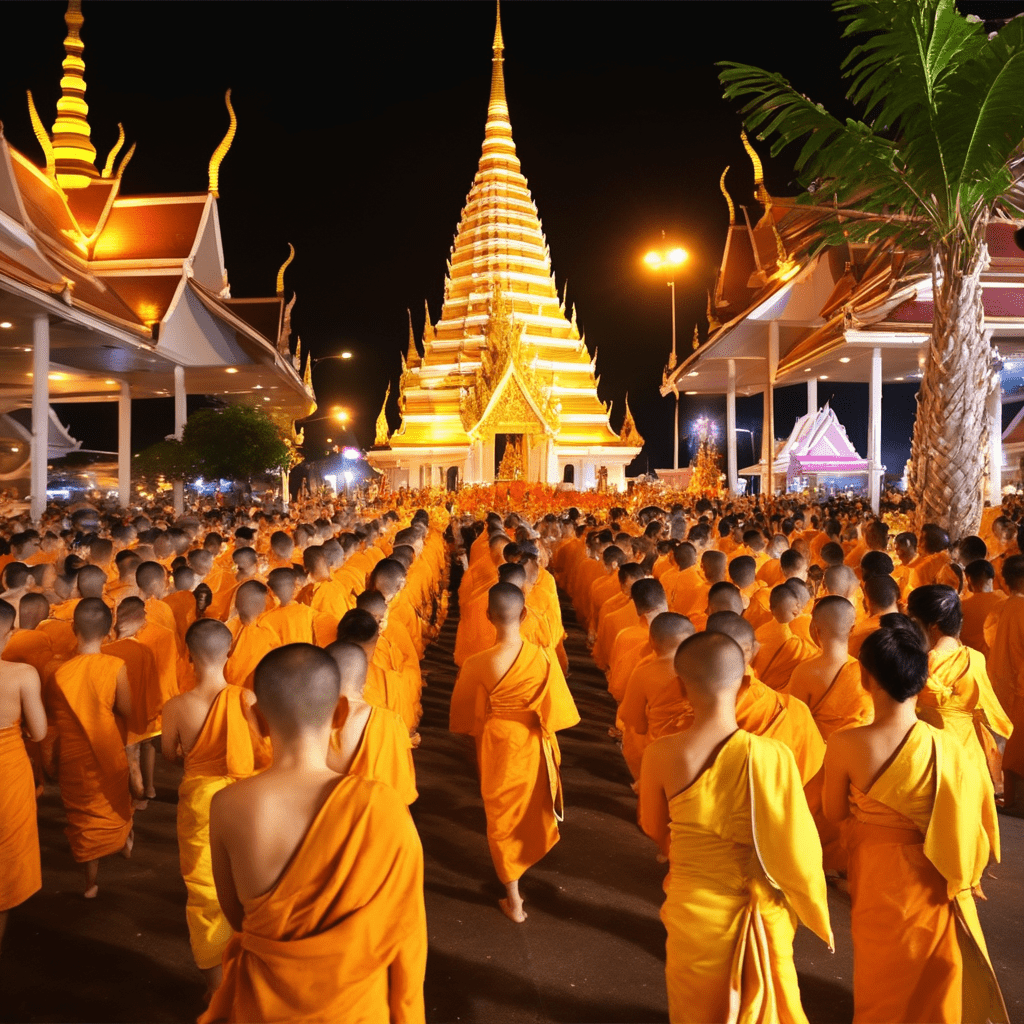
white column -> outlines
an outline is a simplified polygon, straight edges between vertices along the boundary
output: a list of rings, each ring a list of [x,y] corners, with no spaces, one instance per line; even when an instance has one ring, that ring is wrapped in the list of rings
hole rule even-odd
[[[178,440],[182,439],[187,416],[187,396],[185,388],[184,366],[176,365],[173,370],[174,380],[174,435]],[[175,513],[180,516],[184,511],[184,500],[183,481],[177,480],[173,482],[173,502]]]
[[[547,439],[546,460],[546,482],[550,485],[557,485],[562,481],[559,472],[559,465],[555,440],[552,436]]]
[[[779,327],[777,321],[770,321],[768,325],[768,353],[766,361],[766,380],[764,398],[762,450],[762,494],[769,495],[774,494],[774,461],[775,457],[774,444],[774,382],[779,360]]]
[[[47,470],[49,430],[49,404],[48,381],[50,358],[49,322],[46,313],[34,316],[32,324],[33,344],[33,380],[31,430],[32,437],[30,479],[31,498],[30,503],[31,520],[38,525],[46,506]]]
[[[131,505],[131,400],[130,385],[125,381],[121,381],[118,402],[118,500],[121,508],[126,509]]]
[[[812,375],[807,381],[807,412],[812,415],[816,413],[818,408],[817,387],[817,377]]]
[[[873,511],[877,514],[879,510],[881,489],[881,418],[882,396],[882,357],[880,348],[874,348],[872,352],[870,382],[869,409],[868,455],[869,469],[869,499]]]
[[[290,489],[289,482],[290,466],[281,469],[281,493],[282,507],[285,512],[288,512],[290,501]]]
[[[1002,481],[1001,477],[1002,465],[1002,420],[1001,383],[998,371],[993,373],[993,385],[989,393],[987,410],[989,417],[989,486],[987,498],[993,508],[999,506],[1002,499]]]
[[[726,409],[727,484],[728,488],[735,495],[738,491],[737,460],[736,417],[736,379],[735,360],[731,359],[728,362],[728,385]]]

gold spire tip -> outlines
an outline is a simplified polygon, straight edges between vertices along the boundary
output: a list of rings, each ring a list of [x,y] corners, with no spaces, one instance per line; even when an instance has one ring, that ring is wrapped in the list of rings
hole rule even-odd
[[[115,158],[125,142],[125,134],[123,124],[118,123],[119,134],[118,139],[109,152],[101,176],[103,179],[110,178],[113,171]]]
[[[27,90],[27,97],[30,120],[34,133],[43,151],[46,164],[45,172],[50,178],[54,177],[55,169],[54,151],[50,138],[43,125],[36,108],[31,90]]]
[[[732,200],[726,188],[725,179],[730,168],[728,164],[722,173],[720,180],[720,190],[727,204],[729,212],[729,226],[735,225],[735,208]]]
[[[57,102],[57,116],[52,128],[53,144],[57,179],[64,189],[85,188],[98,176],[95,164],[96,152],[90,138],[91,131],[88,119],[88,106],[85,100],[86,84],[84,77],[85,65],[83,56],[84,46],[80,34],[84,21],[79,0],[70,0],[64,18],[68,33],[64,41],[65,56],[62,64],[61,95]]]
[[[225,102],[229,115],[229,125],[228,130],[211,157],[208,170],[209,180],[208,190],[215,198],[219,198],[219,171],[221,163],[229,151],[235,135],[237,126],[237,120],[231,102],[231,91],[230,87],[225,93]]]
[[[282,298],[284,294],[284,277],[286,269],[294,259],[295,255],[295,250],[292,244],[288,242],[289,254],[281,266],[277,275],[276,294]]]
[[[500,6],[500,0],[496,0],[496,23],[494,39],[492,48],[496,56],[503,50],[503,40],[501,27]]]

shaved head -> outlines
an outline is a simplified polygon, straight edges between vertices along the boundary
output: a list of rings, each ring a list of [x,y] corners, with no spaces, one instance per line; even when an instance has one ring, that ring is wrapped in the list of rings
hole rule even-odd
[[[98,565],[85,565],[79,571],[76,578],[79,592],[83,598],[101,598],[107,581],[107,574]]]
[[[387,603],[383,595],[379,591],[369,590],[359,594],[356,598],[356,609],[367,611],[379,621],[383,616],[387,609]]]
[[[392,558],[388,558],[380,561],[371,573],[369,580],[369,588],[380,591],[389,600],[402,589],[406,578],[406,570],[402,563]]]
[[[499,567],[498,572],[499,582],[512,584],[521,590],[525,587],[526,581],[526,572],[524,566],[516,563],[507,563]]]
[[[675,652],[683,641],[694,634],[695,628],[689,618],[681,614],[670,612],[664,612],[654,618],[650,625],[650,643],[656,654],[660,657],[665,657]]]
[[[43,594],[35,593],[27,593],[19,600],[18,617],[22,629],[34,629],[41,622],[47,618],[49,613],[49,601]]]
[[[232,560],[237,567],[242,570],[249,571],[255,568],[258,563],[258,556],[254,549],[250,547],[243,547],[236,550],[232,556]]]
[[[826,596],[817,603],[812,614],[812,623],[821,636],[842,640],[848,639],[856,621],[856,611],[852,603],[845,598],[837,596]]]
[[[342,641],[337,641],[326,648],[326,653],[331,656],[339,670],[340,684],[341,691],[347,691],[362,694],[366,679],[368,667],[368,660],[363,648],[354,643]]]
[[[712,549],[704,552],[701,557],[701,567],[708,580],[713,584],[726,579],[728,561],[726,553]]]
[[[705,632],[725,635],[729,637],[739,645],[748,664],[753,660],[755,649],[755,631],[751,623],[740,615],[730,611],[720,611],[709,616]]]
[[[117,623],[121,626],[142,622],[146,618],[145,603],[139,597],[127,597],[117,605]]]
[[[74,612],[74,632],[79,639],[89,642],[103,639],[110,631],[112,623],[112,615],[108,607],[99,598],[89,597],[81,600],[76,606]]]
[[[637,613],[642,616],[655,611],[662,611],[667,610],[667,601],[664,589],[661,583],[653,578],[644,578],[633,583],[630,596],[634,603]]]
[[[249,580],[240,585],[235,594],[235,602],[239,617],[244,624],[248,625],[267,609],[268,590],[264,584],[256,580]]]
[[[329,727],[338,703],[340,684],[340,673],[335,660],[325,651],[310,644],[296,643],[277,648],[263,657],[254,672],[254,689],[260,711],[272,728],[287,738]]]
[[[737,586],[726,581],[713,584],[708,593],[708,610],[710,615],[720,612],[730,612],[739,615],[743,614],[744,608],[742,596]]]
[[[487,616],[492,623],[497,626],[506,626],[518,623],[521,619],[525,604],[525,598],[521,589],[511,583],[505,582],[499,582],[488,590],[488,597]]]
[[[686,693],[691,703],[710,702],[729,695],[733,700],[743,680],[746,667],[744,653],[739,644],[728,635],[718,632],[703,632],[684,640],[676,652],[674,666],[686,689]]]
[[[823,581],[828,594],[849,599],[854,595],[859,585],[856,575],[850,567],[844,565],[830,566],[824,574]]]
[[[137,566],[135,572],[136,584],[141,592],[148,598],[160,590],[164,584],[166,577],[166,572],[163,566],[154,561],[144,561]]]
[[[15,607],[5,600],[0,600],[0,635],[6,634],[13,628],[16,617]]]
[[[198,664],[225,664],[233,641],[232,633],[225,624],[215,619],[204,618],[196,621],[189,627],[185,635],[185,642],[192,660]]]
[[[289,568],[278,568],[271,571],[267,580],[267,585],[277,598],[281,604],[287,604],[294,596],[296,581],[296,576],[293,570]]]
[[[356,607],[346,612],[339,623],[336,637],[337,641],[353,644],[364,645],[376,642],[379,632],[379,625],[377,619],[368,611]]]

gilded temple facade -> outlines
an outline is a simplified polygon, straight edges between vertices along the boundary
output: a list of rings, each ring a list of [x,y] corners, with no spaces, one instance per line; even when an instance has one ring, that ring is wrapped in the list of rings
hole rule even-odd
[[[596,363],[577,327],[575,308],[566,316],[565,295],[559,300],[545,236],[515,149],[504,88],[502,35],[499,17],[493,45],[492,81],[482,153],[462,214],[450,256],[440,319],[432,324],[428,308],[420,352],[411,328],[399,389],[400,426],[390,437],[383,408],[369,462],[388,476],[391,487],[453,486],[512,479],[553,484],[567,483],[582,491],[600,485],[622,490],[626,468],[644,444],[628,411],[619,434],[609,425],[610,408],[598,399]]]

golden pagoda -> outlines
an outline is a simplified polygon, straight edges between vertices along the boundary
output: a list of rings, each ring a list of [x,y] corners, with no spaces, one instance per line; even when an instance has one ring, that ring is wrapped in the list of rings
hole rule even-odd
[[[612,488],[625,487],[625,467],[638,454],[644,441],[634,429],[618,434],[609,425],[610,408],[598,399],[595,363],[577,326],[575,308],[567,318],[564,295],[559,301],[545,236],[515,149],[504,88],[502,36],[499,9],[493,45],[491,89],[481,158],[459,222],[450,256],[440,319],[432,325],[428,307],[420,354],[411,332],[399,387],[400,426],[389,439],[381,431],[367,459],[388,475],[391,487],[489,483],[499,477],[505,449],[515,445],[523,479],[533,482],[572,484],[579,489],[595,488],[602,467]]]

